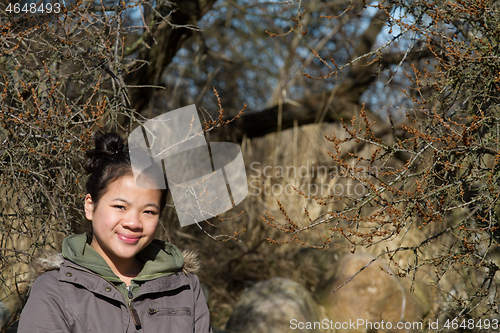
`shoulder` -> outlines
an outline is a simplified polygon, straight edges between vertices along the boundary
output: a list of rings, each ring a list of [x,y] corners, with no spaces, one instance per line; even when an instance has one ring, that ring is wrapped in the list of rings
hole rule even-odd
[[[37,277],[30,288],[25,311],[31,308],[30,312],[35,313],[39,313],[40,311],[44,311],[55,306],[61,308],[65,307],[64,293],[61,287],[59,279],[59,270],[50,270],[44,273],[43,273]]]
[[[46,255],[36,258],[33,263],[34,275],[35,280],[31,286],[29,296],[30,298],[42,295],[62,295],[62,290],[60,282],[60,270],[63,265],[65,260],[61,254],[52,254],[49,256]]]
[[[38,297],[44,298],[48,296],[52,297],[61,296],[61,290],[58,279],[59,271],[57,270],[52,270],[44,273],[37,277],[30,289],[29,294],[29,299],[40,298]]]
[[[33,269],[33,275],[34,281],[30,290],[30,297],[38,294],[39,293],[59,293],[59,283],[58,279],[59,275],[59,270],[64,261],[62,254],[55,252],[39,254],[33,261],[32,265]]]
[[[47,252],[44,252],[40,254],[34,259],[32,264],[34,271],[35,278],[47,272],[57,270],[59,269],[65,260],[62,254],[55,251],[51,251]]]
[[[59,274],[59,270],[65,259],[62,255],[63,254],[53,251],[49,252],[43,252],[36,256],[32,263],[33,271],[35,280],[32,288],[36,288],[42,286],[47,287],[51,285],[57,284]]]

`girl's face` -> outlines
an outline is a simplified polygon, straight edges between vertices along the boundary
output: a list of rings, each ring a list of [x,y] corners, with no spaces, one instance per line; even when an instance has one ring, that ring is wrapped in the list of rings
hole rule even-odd
[[[115,264],[132,259],[140,251],[150,244],[153,239],[159,219],[159,210],[161,191],[154,189],[146,189],[138,186],[132,176],[124,176],[108,185],[106,193],[101,197],[96,208],[89,193],[85,199],[85,211],[87,219],[92,220],[93,234],[92,247],[103,256],[106,261],[110,260]]]

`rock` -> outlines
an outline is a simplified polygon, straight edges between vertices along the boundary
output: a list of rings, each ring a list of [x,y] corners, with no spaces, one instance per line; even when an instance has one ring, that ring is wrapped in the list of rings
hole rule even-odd
[[[332,319],[337,325],[337,332],[404,332],[419,331],[419,329],[397,329],[396,325],[400,322],[409,324],[415,322],[423,325],[423,318],[426,311],[423,304],[414,293],[410,293],[409,288],[405,287],[395,275],[388,274],[387,271],[391,272],[388,266],[379,260],[374,262],[341,288],[334,293],[330,293],[350,278],[363,267],[371,261],[374,257],[368,254],[348,254],[343,257],[325,274],[325,278],[318,287],[315,293],[320,305],[323,305]],[[345,325],[341,327],[342,323],[358,322],[363,325]]]
[[[303,247],[293,256],[293,262],[300,264],[300,270],[293,272],[294,276],[288,276],[303,285],[307,290],[314,291],[324,273],[330,269],[339,258],[338,249],[334,247],[324,250],[314,249],[316,248]]]
[[[320,326],[330,325],[330,320],[326,315],[325,311],[315,302],[312,296],[303,286],[289,279],[283,278],[275,278],[264,281],[258,283],[244,293],[236,304],[234,309],[226,326],[226,330],[232,333],[269,333],[292,332],[302,333],[309,332],[334,332],[329,330],[322,330]],[[313,326],[316,321],[316,328]]]

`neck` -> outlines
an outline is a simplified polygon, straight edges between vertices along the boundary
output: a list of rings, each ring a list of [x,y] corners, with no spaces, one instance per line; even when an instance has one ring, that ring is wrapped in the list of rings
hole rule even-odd
[[[109,258],[105,258],[106,262],[107,262],[113,272],[121,279],[125,278],[129,279],[135,278],[140,272],[142,268],[141,264],[135,257],[129,260],[112,260]]]
[[[134,278],[139,274],[142,269],[142,265],[138,259],[134,257],[132,258],[121,258],[111,255],[107,253],[98,245],[96,240],[94,239],[90,245],[101,255],[115,275],[117,275],[120,279],[130,285],[130,280]]]

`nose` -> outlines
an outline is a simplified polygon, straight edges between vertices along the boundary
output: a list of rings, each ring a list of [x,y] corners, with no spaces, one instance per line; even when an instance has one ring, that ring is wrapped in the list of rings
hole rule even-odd
[[[129,211],[127,215],[123,218],[121,223],[123,227],[127,228],[131,230],[138,230],[142,229],[142,222],[140,218],[140,214],[132,210],[130,211]]]

